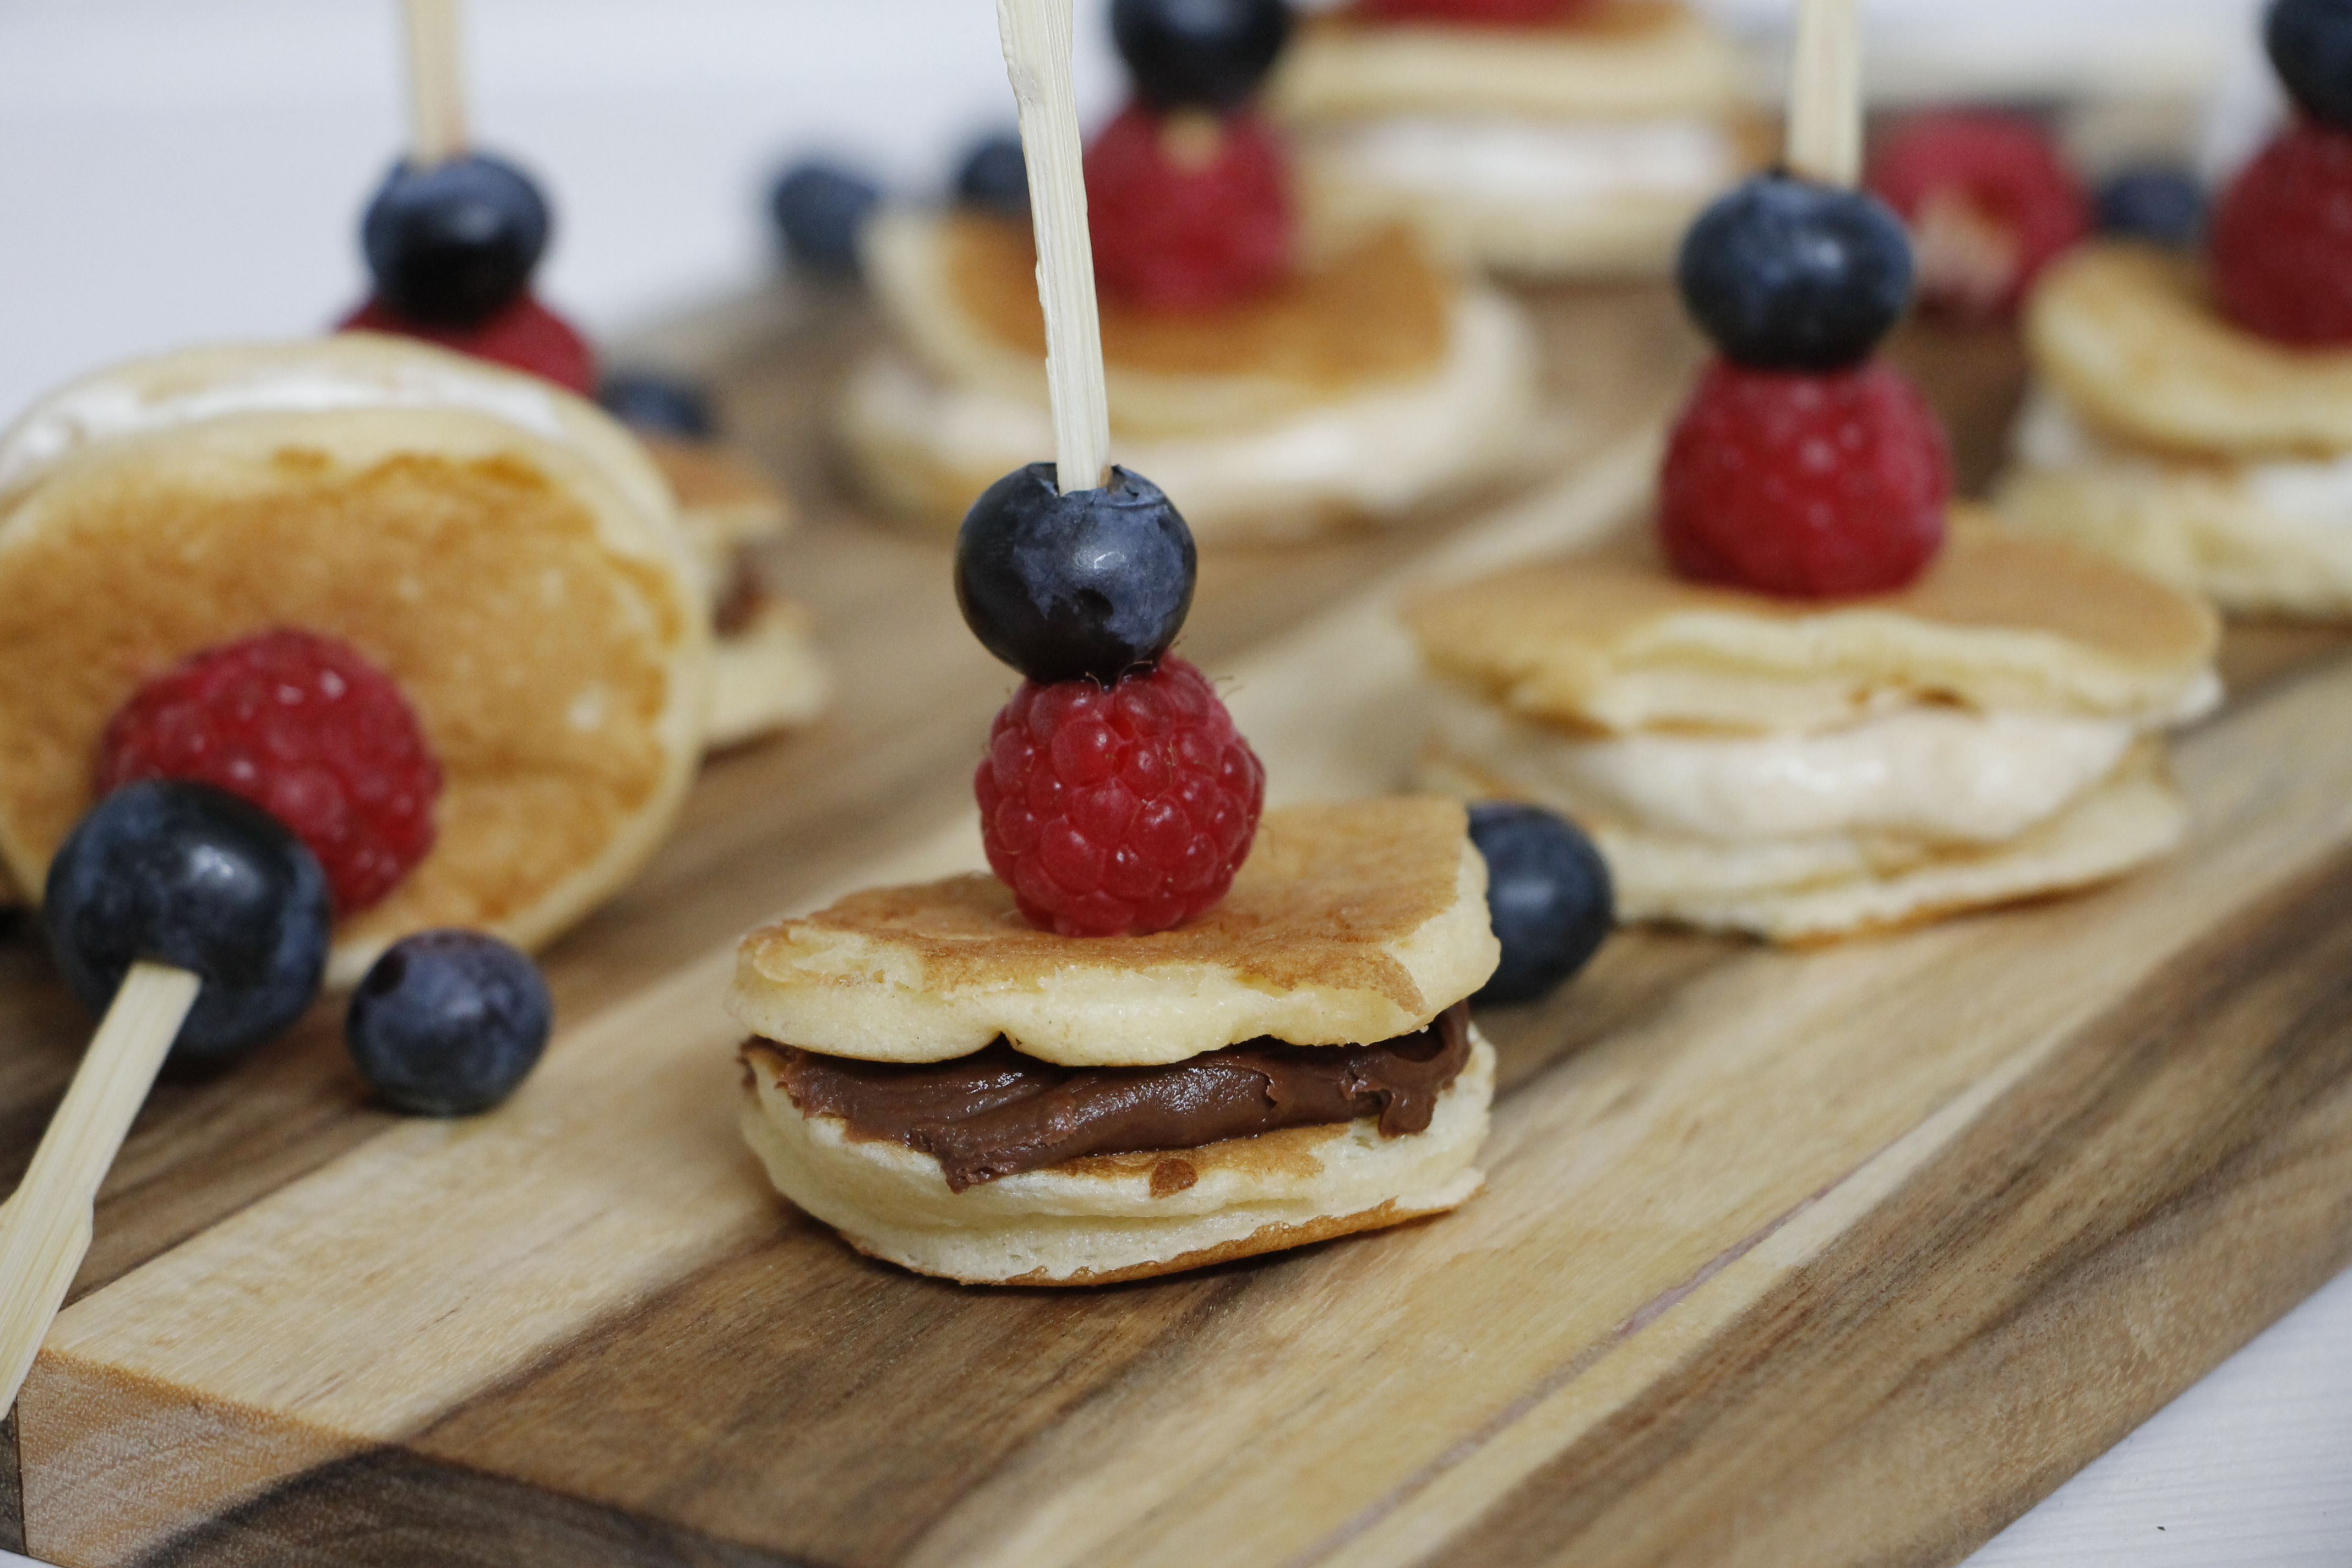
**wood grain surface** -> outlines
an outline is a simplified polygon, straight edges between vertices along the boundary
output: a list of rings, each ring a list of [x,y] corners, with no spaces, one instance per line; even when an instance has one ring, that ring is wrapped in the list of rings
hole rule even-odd
[[[1008,683],[952,614],[943,542],[879,531],[833,500],[818,434],[829,380],[870,330],[851,294],[777,294],[685,323],[643,351],[711,374],[738,431],[814,503],[774,565],[819,614],[848,700],[812,733],[714,760],[677,836],[637,884],[547,958],[562,1026],[547,1064],[506,1110],[461,1124],[399,1121],[368,1106],[323,1005],[290,1039],[223,1079],[160,1089],[100,1204],[97,1244],[19,1406],[20,1505],[0,1449],[0,1516],[20,1511],[29,1550],[59,1563],[1933,1563],[1955,1561],[2352,1258],[2352,666],[2333,633],[2233,633],[2231,704],[2178,750],[2195,827],[2182,855],[2107,890],[1803,954],[1680,934],[1628,931],[1559,997],[1486,1016],[1505,1061],[1486,1193],[1450,1219],[1170,1279],[1089,1292],[961,1289],[860,1259],[772,1196],[734,1133],[733,1029],[717,1005],[740,929],[857,883],[977,861],[966,772]],[[1186,651],[1220,677],[1284,797],[1391,788],[1419,736],[1412,655],[1387,610],[1398,589],[1574,545],[1633,511],[1695,349],[1660,290],[1548,296],[1561,470],[1539,487],[1396,533],[1206,561]],[[0,942],[0,1182],[14,1181],[88,1031],[26,931]],[[1951,405],[1963,472],[1979,474],[2017,367],[2005,340],[1911,337],[1903,349]]]

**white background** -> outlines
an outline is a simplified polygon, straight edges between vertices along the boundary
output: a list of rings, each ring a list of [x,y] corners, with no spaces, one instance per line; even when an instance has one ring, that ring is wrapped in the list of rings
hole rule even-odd
[[[0,419],[55,382],[102,363],[187,342],[310,331],[357,301],[362,288],[354,221],[403,136],[404,100],[393,0],[0,0]],[[468,17],[470,92],[478,143],[511,154],[539,175],[561,219],[541,292],[594,332],[605,335],[754,283],[772,263],[759,196],[785,157],[824,150],[861,162],[903,190],[938,186],[967,137],[1010,121],[989,0],[473,0]],[[2159,1568],[2352,1568],[2352,1275],[2324,1291],[1970,1560],[1970,1568],[2146,1564]],[[2050,95],[2124,83],[2182,89],[2227,79],[2258,98],[2247,0],[1865,0],[1879,89]],[[1098,26],[1081,25],[1081,99],[1100,113],[1119,89]],[[1783,26],[1792,0],[1716,0],[1715,8],[1750,37]]]

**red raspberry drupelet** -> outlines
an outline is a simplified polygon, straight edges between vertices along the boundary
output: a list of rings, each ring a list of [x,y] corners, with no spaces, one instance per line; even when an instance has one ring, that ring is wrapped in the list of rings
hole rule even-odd
[[[1286,277],[1291,261],[1293,222],[1286,158],[1265,121],[1246,110],[1217,120],[1202,115],[1164,116],[1133,104],[1104,129],[1085,155],[1092,250],[1097,274],[1106,291],[1142,306],[1172,310],[1209,310],[1263,291]]]
[[[588,398],[595,395],[597,374],[593,353],[576,331],[527,292],[487,320],[471,327],[437,326],[412,321],[372,299],[341,323],[341,330],[373,331],[412,337],[541,376]]]
[[[1205,911],[1224,895],[1251,846],[1263,805],[1264,771],[1213,689],[1195,666],[1169,656],[1154,670],[1128,676],[1108,689],[1084,679],[1045,685],[1026,680],[994,721],[988,754],[974,779],[988,859],[1032,923],[1072,937],[1140,934],[1171,928]]]
[[[110,721],[102,738],[95,784],[100,795],[146,777],[194,780],[223,788],[269,811],[319,857],[341,914],[377,903],[423,859],[436,839],[432,811],[443,777],[413,710],[390,676],[339,639],[295,629],[277,629],[204,650],[144,683]]]
[[[2231,183],[2212,212],[2210,243],[2214,292],[2223,314],[2248,331],[2285,344],[2315,347],[2352,344],[2352,132],[2304,120],[2279,134]]]
[[[1711,365],[1673,433],[1660,481],[1660,534],[1671,562],[1685,576],[1790,596],[1836,596],[1895,590],[1916,577],[1941,545],[1951,484],[1948,451],[1939,423],[1917,388],[1893,367],[1875,360],[1840,373],[1752,371],[1718,360]]]

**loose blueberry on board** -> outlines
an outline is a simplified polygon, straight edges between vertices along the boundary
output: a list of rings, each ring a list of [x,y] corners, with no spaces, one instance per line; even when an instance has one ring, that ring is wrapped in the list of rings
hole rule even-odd
[[[445,928],[411,934],[385,950],[353,993],[345,1019],[345,1041],[361,1075],[392,1106],[407,1113],[446,1117],[475,1114],[499,1104],[524,1079],[542,1055],[551,1027],[552,1004],[543,978],[530,958],[493,935]]]
[[[1587,836],[1571,822],[1537,806],[1511,802],[1484,802],[1469,806],[1470,836],[1487,864],[1490,919],[1503,952],[1496,973],[1472,1000],[1484,1004],[1507,1004],[1533,1000],[1558,987],[1583,968],[1614,927],[1613,887],[1605,863]]]
[[[814,160],[792,166],[780,176],[771,190],[768,210],[786,254],[794,262],[822,273],[845,277],[856,274],[858,267],[858,234],[881,196],[877,184],[838,164]]]
[[[2102,232],[2175,247],[2193,245],[2203,230],[2206,203],[2202,188],[2191,174],[2181,169],[2152,165],[2122,171],[2100,184],[2095,198],[2097,226]]]
[[[1754,369],[1816,371],[1841,369],[1864,360],[1902,313],[1912,288],[1912,258],[1902,221],[1884,203],[1867,194],[1822,185],[1780,172],[1752,178],[1712,204],[1687,233],[1676,270],[1683,299],[1701,326],[1732,362]]]
[[[259,807],[205,784],[151,779],[116,790],[84,816],[59,848],[47,872],[42,912],[51,945],[69,989],[92,1013],[103,1013],[133,961],[150,959],[194,972],[204,984],[172,1050],[177,1064],[224,1063],[290,1026],[319,990],[330,946],[332,910],[327,879],[317,860],[289,831]]]
[[[1238,107],[1256,92],[1289,36],[1294,19],[1286,0],[1112,0],[1111,23],[1114,40],[1142,99],[1160,110],[1197,109],[1222,112]]]
[[[2352,0],[2273,0],[2264,23],[2264,42],[2273,65],[2291,96],[2312,117],[2333,125],[2352,128]]]
[[[391,171],[366,210],[362,227],[362,248],[381,302],[402,318],[431,326],[465,327],[481,323],[521,296],[550,237],[551,219],[546,203],[530,178],[503,160],[475,153],[421,169],[402,161]]]
[[[958,171],[953,190],[961,203],[1005,216],[1026,218],[1031,211],[1024,150],[1017,133],[999,133],[981,140],[969,150]]]
[[[717,423],[709,397],[701,386],[685,379],[650,371],[625,371],[608,374],[598,388],[597,402],[621,423],[641,432],[690,441],[710,440],[717,434]]]
[[[1108,687],[1129,672],[1151,666],[1172,644],[1189,611],[1197,575],[1197,555],[1190,528],[1157,485],[1118,467],[1102,488],[1059,491],[1052,463],[1034,463],[1008,474],[984,491],[967,514],[958,536],[954,575],[958,602],[969,626],[989,651],[1041,685],[1085,678]]]

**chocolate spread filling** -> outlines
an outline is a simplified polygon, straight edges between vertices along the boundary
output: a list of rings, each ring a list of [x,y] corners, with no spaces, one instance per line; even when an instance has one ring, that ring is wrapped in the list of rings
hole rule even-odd
[[[1429,1126],[1440,1094],[1468,1061],[1468,1005],[1457,1002],[1420,1031],[1374,1045],[1299,1047],[1263,1037],[1160,1067],[1084,1068],[1063,1067],[1022,1055],[1000,1038],[981,1052],[935,1064],[870,1063],[780,1046],[780,1083],[803,1114],[842,1117],[851,1138],[895,1141],[938,1158],[952,1191],[1086,1155],[1184,1149],[1284,1128],[1377,1118],[1384,1138],[1417,1133]]]

